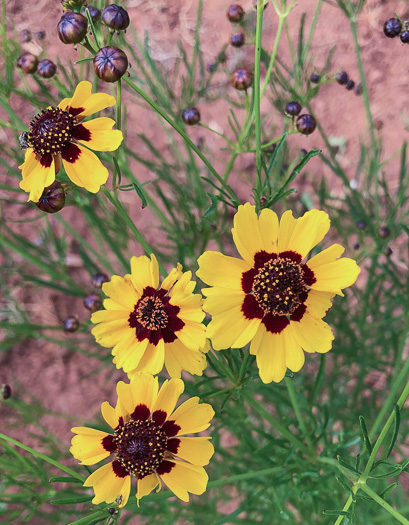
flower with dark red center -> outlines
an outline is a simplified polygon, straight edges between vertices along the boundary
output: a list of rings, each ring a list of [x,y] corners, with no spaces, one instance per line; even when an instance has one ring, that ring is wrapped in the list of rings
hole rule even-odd
[[[354,284],[360,270],[355,261],[346,258],[338,259],[345,249],[339,245],[334,245],[305,262],[304,260],[312,248],[318,244],[329,230],[330,223],[327,213],[313,209],[298,219],[294,219],[290,210],[285,212],[279,222],[277,215],[270,209],[263,209],[258,217],[253,206],[247,203],[239,208],[234,220],[233,239],[242,259],[225,256],[217,252],[208,251],[199,257],[197,276],[212,287],[202,290],[205,296],[204,309],[213,317],[206,330],[215,350],[230,348],[241,348],[250,343],[250,353],[256,356],[262,382],[282,381],[287,368],[297,373],[304,364],[304,352],[328,352],[331,348],[333,336],[330,328],[322,319],[331,307],[331,299],[337,294],[342,295],[341,289]]]
[[[138,500],[149,493],[164,482],[173,493],[183,501],[189,501],[189,492],[198,495],[203,493],[206,489],[208,477],[203,467],[208,464],[214,450],[209,437],[184,437],[185,434],[198,433],[208,428],[215,411],[207,404],[199,404],[197,397],[188,399],[175,410],[176,403],[184,388],[182,379],[173,379],[165,381],[158,392],[158,379],[149,374],[141,374],[129,384],[121,382],[117,384],[118,401],[115,408],[104,402],[101,407],[102,415],[109,426],[114,430],[113,434],[83,427],[76,427],[71,430],[76,434],[72,439],[71,454],[84,465],[92,465],[113,454],[114,459],[91,474],[83,485],[87,487],[93,487],[95,494],[93,503],[98,504],[102,502],[111,503],[120,498],[120,507],[125,506],[129,497],[132,475],[137,479],[137,491],[136,496]]]
[[[62,164],[70,180],[79,187],[83,187],[93,193],[98,192],[101,185],[107,181],[108,171],[102,164],[98,158],[89,148],[99,151],[113,151],[117,149],[123,138],[121,130],[111,130],[115,123],[111,118],[102,117],[83,123],[81,122],[85,117],[102,110],[115,104],[115,98],[105,93],[91,93],[91,83],[87,81],[81,81],[78,85],[72,98],[66,98],[56,107],[50,107],[35,116],[30,125],[30,131],[23,133],[24,140],[20,142],[23,147],[28,147],[25,157],[25,161],[20,167],[23,179],[20,183],[20,187],[29,194],[29,200],[38,202],[45,188],[52,184]],[[84,143],[87,147],[80,145]]]
[[[92,332],[99,344],[105,347],[112,347],[113,361],[118,368],[123,368],[130,378],[142,372],[157,374],[165,366],[170,376],[180,378],[181,371],[185,370],[192,374],[201,375],[206,365],[205,351],[207,351],[205,329],[203,324],[204,314],[201,307],[202,301],[200,294],[192,294],[195,284],[191,280],[192,272],[183,272],[179,263],[169,274],[159,287],[159,270],[156,258],[153,254],[150,259],[145,256],[131,258],[131,273],[122,278],[114,275],[110,282],[102,284],[102,290],[110,298],[104,301],[105,309],[92,314],[91,322],[99,324],[93,328]]]

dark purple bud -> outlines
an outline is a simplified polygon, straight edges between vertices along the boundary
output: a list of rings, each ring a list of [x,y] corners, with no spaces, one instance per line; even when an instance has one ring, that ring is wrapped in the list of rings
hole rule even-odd
[[[103,273],[99,273],[93,276],[93,285],[97,288],[101,288],[103,284],[104,283],[109,281],[109,279],[107,275]]]
[[[400,35],[400,38],[401,42],[406,44],[409,43],[409,32],[408,30],[404,30]]]
[[[60,182],[54,181],[51,185],[45,188],[39,200],[36,205],[39,209],[47,213],[55,213],[59,211],[64,207],[65,203],[65,193],[63,188]]]
[[[353,249],[355,250],[359,250],[361,248],[361,244],[358,242],[357,242],[353,244]]]
[[[127,70],[128,66],[128,60],[126,54],[120,49],[109,46],[107,47],[101,48],[95,56],[93,61],[95,72],[100,79],[106,82],[115,82],[123,76]]]
[[[45,38],[46,34],[47,33],[43,30],[40,30],[35,33],[35,37],[39,40],[43,40]]]
[[[245,13],[243,9],[240,5],[232,4],[234,5],[230,5],[227,12],[227,16],[230,22],[235,23],[236,23],[240,22],[243,18]]]
[[[378,233],[379,237],[383,238],[383,239],[387,238],[391,234],[391,230],[386,226],[380,226],[378,229]]]
[[[310,80],[311,82],[317,84],[315,83],[319,83],[320,79],[320,76],[317,74],[313,73],[312,75],[311,73]]]
[[[284,110],[286,115],[292,117],[297,116],[300,112],[302,108],[300,104],[295,101],[293,101],[286,104]]]
[[[35,73],[37,69],[38,61],[37,57],[32,54],[33,53],[25,52],[18,58],[17,63],[17,67],[19,67],[24,73],[31,74]]]
[[[198,124],[200,121],[200,112],[194,107],[190,108],[188,108],[184,110],[182,114],[182,118],[185,123],[186,124],[191,126],[194,125]]]
[[[5,400],[10,398],[12,393],[12,392],[11,388],[9,384],[4,384],[1,386],[2,398]]]
[[[130,20],[127,11],[118,5],[113,4],[109,5],[102,10],[102,20],[106,26],[115,31],[125,30],[129,26]]]
[[[307,151],[307,150],[303,148],[300,150],[300,154],[303,156],[306,156],[308,152]]]
[[[240,32],[236,32],[238,33],[234,33],[231,37],[231,45],[234,47],[240,47],[244,45],[245,41],[245,37],[244,33]]]
[[[361,84],[357,84],[354,90],[354,93],[358,96],[362,94],[362,86]]]
[[[92,20],[95,21],[101,16],[101,11],[95,7],[90,5],[88,5],[87,8],[91,17]],[[83,15],[84,16],[86,17],[86,8],[84,8],[81,12]]]
[[[355,86],[355,82],[354,81],[350,79],[346,84],[345,87],[347,90],[353,90]]]
[[[344,85],[348,82],[349,78],[347,73],[344,71],[339,71],[336,76],[336,80],[340,85]]]
[[[55,74],[57,69],[56,65],[50,60],[46,59],[41,61],[40,61],[38,65],[37,72],[41,77],[46,78],[52,78]]]
[[[102,300],[99,294],[93,293],[84,298],[84,305],[90,312],[94,312],[100,309],[102,305]]]
[[[367,227],[367,223],[363,220],[358,220],[356,224],[356,227],[361,230],[365,229]]]
[[[307,114],[303,114],[298,117],[296,121],[296,127],[299,133],[303,134],[304,135],[310,135],[314,131],[316,127],[316,123],[314,117],[311,115]]]
[[[73,333],[77,331],[79,327],[79,321],[77,317],[75,316],[70,316],[65,319],[64,324],[64,331],[67,333]]]
[[[387,257],[390,257],[392,255],[393,251],[391,247],[388,246],[386,247],[384,252]]]
[[[88,26],[87,18],[82,15],[78,13],[70,12],[66,12],[61,18],[59,22],[57,27],[58,35],[61,41],[65,44],[74,44],[78,43],[82,41],[86,35]]]
[[[389,38],[393,38],[399,35],[401,31],[402,27],[402,25],[400,21],[396,18],[391,18],[385,22],[383,31],[384,31],[385,36]]]
[[[236,69],[233,73],[231,77],[231,82],[234,88],[238,90],[246,90],[252,85],[253,81],[253,76],[251,72],[246,69]]]
[[[20,38],[22,42],[27,42],[31,41],[32,36],[30,31],[26,29],[23,29],[20,33]]]

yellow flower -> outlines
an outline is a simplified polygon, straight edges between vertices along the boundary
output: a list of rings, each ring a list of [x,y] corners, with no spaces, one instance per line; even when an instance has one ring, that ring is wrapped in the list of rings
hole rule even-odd
[[[331,329],[322,319],[332,305],[331,300],[336,294],[343,295],[340,290],[355,283],[360,270],[355,261],[347,258],[338,259],[345,250],[342,246],[335,244],[302,263],[310,250],[320,242],[329,230],[330,222],[328,215],[324,211],[312,210],[299,219],[293,218],[291,211],[285,212],[279,221],[277,216],[272,210],[264,209],[258,217],[253,206],[247,203],[238,209],[234,219],[233,239],[242,260],[211,251],[205,252],[199,259],[198,277],[212,287],[202,290],[205,296],[204,309],[213,316],[207,331],[214,349],[241,348],[251,342],[250,353],[256,356],[260,377],[264,383],[282,381],[287,368],[295,372],[299,371],[305,362],[304,351],[325,353],[331,349],[333,337]]]
[[[29,200],[38,202],[44,189],[53,183],[62,163],[70,180],[76,185],[84,188],[93,193],[99,192],[100,187],[108,178],[108,171],[102,164],[96,155],[86,148],[91,148],[97,151],[113,151],[117,149],[123,140],[122,131],[111,129],[115,123],[112,119],[104,117],[94,119],[84,123],[80,123],[85,117],[114,105],[116,101],[113,96],[103,93],[91,94],[91,83],[87,81],[81,81],[78,85],[72,98],[68,98],[61,101],[57,108],[50,107],[35,116],[30,125],[30,131],[23,134],[20,142],[23,147],[28,147],[25,157],[25,161],[20,167],[23,179],[20,183],[20,187],[29,194]]]
[[[190,271],[183,273],[180,263],[170,272],[159,288],[159,272],[157,260],[152,253],[150,260],[147,256],[131,257],[131,273],[122,277],[114,275],[109,283],[103,283],[102,290],[109,298],[104,301],[105,309],[94,313],[91,318],[92,323],[100,323],[91,330],[98,343],[105,347],[113,347],[114,362],[118,368],[123,368],[130,378],[135,374],[143,372],[158,374],[165,365],[170,377],[180,377],[181,371],[185,370],[192,374],[201,375],[206,366],[206,339],[201,295],[192,293],[195,287],[195,282],[191,281],[192,275]]]
[[[186,434],[196,433],[207,429],[214,414],[212,407],[207,404],[199,404],[197,397],[188,399],[175,410],[176,404],[185,387],[181,379],[166,380],[158,392],[158,379],[148,374],[141,374],[129,383],[119,382],[117,386],[118,399],[115,409],[107,401],[102,404],[101,411],[105,420],[114,431],[113,435],[87,427],[73,427],[72,432],[76,434],[73,438],[70,453],[84,465],[93,465],[113,454],[115,459],[93,472],[86,480],[84,486],[93,487],[95,495],[92,503],[97,504],[102,502],[111,503],[119,498],[120,506],[124,507],[128,500],[131,486],[131,475],[137,479],[137,491],[136,496],[138,500],[156,488],[160,490],[162,480],[172,492],[183,501],[189,501],[189,493],[200,495],[206,490],[208,477],[203,467],[208,464],[214,450],[209,437],[182,437]]]

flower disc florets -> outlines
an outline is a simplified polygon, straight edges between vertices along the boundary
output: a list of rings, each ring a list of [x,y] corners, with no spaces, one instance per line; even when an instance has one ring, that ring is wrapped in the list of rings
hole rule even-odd
[[[65,145],[72,139],[72,130],[77,123],[75,118],[68,111],[53,107],[49,108],[36,115],[30,125],[30,131],[27,137],[27,141],[30,146],[38,156],[42,156],[46,154],[56,155],[60,153]]]

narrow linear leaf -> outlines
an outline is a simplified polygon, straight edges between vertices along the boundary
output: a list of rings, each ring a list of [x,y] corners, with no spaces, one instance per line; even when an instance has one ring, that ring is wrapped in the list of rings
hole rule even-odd
[[[132,185],[134,189],[140,198],[142,203],[142,209],[146,208],[148,204],[146,197],[143,191],[139,185],[134,182],[133,181]]]
[[[72,477],[68,477],[60,476],[58,477],[53,477],[49,479],[49,482],[52,483],[76,483],[80,484],[84,483],[80,480]]]
[[[396,483],[393,483],[384,489],[379,495],[380,497],[384,499],[397,487],[398,487],[398,483],[394,482]]]
[[[351,516],[351,513],[347,511],[339,510],[333,510],[329,509],[331,510],[323,510],[322,513],[323,515],[332,516]]]
[[[52,500],[51,499],[49,503],[53,505],[68,505],[87,502],[92,500],[94,496],[79,496],[75,498],[69,498]]]
[[[365,446],[369,454],[373,453],[372,452],[372,446],[369,438],[367,429],[364,418],[363,416],[359,416],[359,420],[361,431],[362,433]]]
[[[217,196],[209,193],[207,193],[208,198],[209,197],[211,201],[211,205],[208,207],[203,215],[203,218],[207,218],[214,214],[216,211],[219,200]]]
[[[399,406],[395,403],[394,410],[395,415],[393,433],[392,438],[387,451],[386,457],[389,457],[392,451],[396,441],[399,430],[400,424],[400,411]]]

